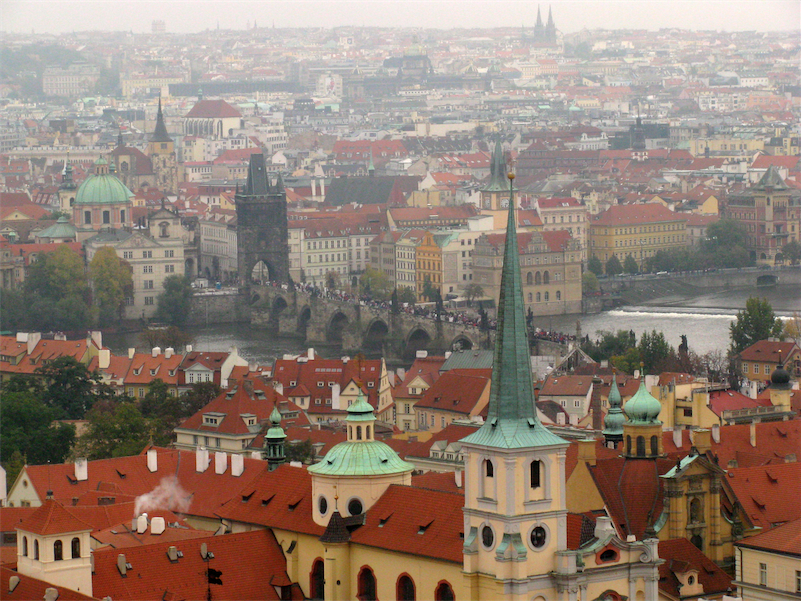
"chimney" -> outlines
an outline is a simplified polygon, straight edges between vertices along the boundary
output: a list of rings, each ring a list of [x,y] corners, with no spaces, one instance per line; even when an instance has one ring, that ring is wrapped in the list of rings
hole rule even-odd
[[[333,410],[339,410],[341,401],[340,398],[340,383],[336,383],[331,387],[331,391],[332,397],[331,406]]]
[[[694,445],[699,454],[703,455],[711,450],[711,431],[708,429],[699,429],[695,431],[694,441]]]
[[[278,382],[276,382],[274,388],[276,392],[280,395],[283,395],[284,391],[284,388],[282,383]]]
[[[168,558],[171,562],[175,562],[179,559],[178,550],[176,546],[169,546],[167,552]]]
[[[463,475],[461,470],[457,469],[454,473],[455,479],[455,483],[457,487],[458,488],[462,488],[462,475]]]
[[[209,461],[209,454],[208,450],[203,447],[198,447],[196,450],[196,472],[201,473],[205,472],[208,467]]]
[[[615,534],[615,529],[609,516],[599,516],[596,521],[594,532],[594,536],[600,540],[604,540],[606,536]]]
[[[234,477],[238,477],[241,476],[244,470],[244,459],[243,455],[239,454],[231,454],[231,472]]]
[[[46,588],[43,597],[44,601],[55,601],[59,598],[59,593],[57,589],[52,587]]]
[[[673,431],[673,439],[674,445],[678,449],[682,448],[682,430],[681,426],[674,426]]]
[[[147,464],[148,470],[152,473],[157,472],[158,466],[158,457],[156,449],[148,449],[147,454]]]
[[[78,458],[75,462],[74,466],[75,474],[75,479],[78,481],[84,481],[88,480],[88,462],[86,458]]]
[[[117,560],[117,567],[121,575],[121,576],[125,577],[127,572],[127,563],[125,554],[119,554]]]
[[[128,348],[128,357],[129,359],[133,359],[136,351],[136,348]]]
[[[596,466],[596,441],[593,439],[584,439],[578,441],[578,460],[586,462],[592,466]]]
[[[244,390],[249,397],[253,397],[254,393],[253,383],[252,381],[247,379],[243,379],[242,382],[242,386]]]
[[[165,530],[166,526],[164,517],[159,516],[157,517],[153,517],[151,521],[151,534],[158,535],[162,534]]]
[[[189,344],[185,345],[185,353],[187,354],[192,352],[193,350],[193,345]]]
[[[174,353],[174,348],[170,347],[166,347],[164,355],[166,360],[172,357]]]
[[[261,451],[251,451],[251,458],[254,459],[260,460],[263,459]]]
[[[311,347],[310,346],[307,350],[307,356],[308,360],[313,360],[314,358],[314,349]]]
[[[110,364],[110,349],[100,349],[98,356],[98,367],[101,369],[107,369]]]
[[[158,356],[161,352],[161,348],[159,347],[153,347],[151,352],[151,356],[154,358],[158,357]]]
[[[756,422],[752,421],[750,424],[750,443],[752,447],[756,447],[757,446],[756,439]]]
[[[37,332],[27,333],[26,341],[27,343],[27,353],[30,354],[33,352],[36,346],[41,339],[41,333]]]
[[[711,434],[712,440],[716,443],[720,443],[720,425],[718,424],[714,424],[711,429]]]
[[[419,350],[417,351],[416,352],[416,358],[426,358],[428,355],[428,351],[424,350]]]
[[[403,368],[398,368],[396,371],[397,378],[401,383],[405,378],[406,374],[406,370]]]
[[[20,581],[20,580],[19,576],[14,575],[9,578],[9,583],[8,590],[9,594],[13,592],[18,585]]]
[[[325,195],[325,177],[322,177],[320,181],[320,194],[324,199]]]
[[[102,338],[102,331],[90,331],[90,337],[91,341],[95,344],[98,349],[103,349]]]
[[[143,534],[147,531],[148,521],[147,517],[147,513],[144,513],[137,517],[137,526],[136,530],[138,534]]]
[[[223,451],[224,452],[215,452],[215,474],[224,474],[227,468],[227,453]]]

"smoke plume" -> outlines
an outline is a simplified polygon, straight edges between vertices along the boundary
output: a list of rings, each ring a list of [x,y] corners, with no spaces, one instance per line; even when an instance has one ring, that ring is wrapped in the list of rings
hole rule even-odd
[[[191,505],[191,499],[188,493],[179,485],[178,478],[173,475],[162,478],[158,486],[148,493],[138,496],[135,501],[135,516],[139,516],[143,512],[148,512],[159,509],[164,510],[169,510],[178,513],[186,513]]]

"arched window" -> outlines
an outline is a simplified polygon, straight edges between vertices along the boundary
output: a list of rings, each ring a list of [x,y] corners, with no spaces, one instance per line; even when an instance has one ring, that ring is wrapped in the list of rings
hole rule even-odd
[[[26,536],[23,536],[22,541],[22,555],[25,557],[29,556],[28,555],[28,540]]]
[[[358,440],[362,440],[362,428],[361,426],[357,426],[356,429],[356,439]]]
[[[414,583],[410,576],[406,574],[402,574],[398,580],[396,588],[396,596],[398,601],[415,601],[416,596]]]
[[[556,300],[561,300],[561,291],[556,291]]]
[[[536,302],[540,302],[541,300],[541,294],[542,293],[538,292],[536,294]]]
[[[528,302],[532,302],[533,300],[533,295],[532,293],[528,293]]]
[[[169,237],[169,223],[167,222],[163,222],[159,224],[160,236],[160,237],[165,238]]]
[[[631,454],[631,437],[629,434],[626,438],[626,454],[629,455]]]
[[[542,277],[540,272],[538,270],[535,275],[535,283],[536,285],[540,285],[542,282]]]
[[[361,601],[376,601],[376,580],[373,572],[369,567],[365,566],[361,570],[358,577],[358,589],[357,598]]]
[[[533,460],[530,465],[530,488],[539,488],[541,485],[541,472],[542,466],[540,460]]]
[[[526,284],[528,285],[532,285],[533,283],[533,276],[532,272],[528,272],[526,276]]]
[[[365,437],[368,440],[370,440],[370,435],[371,437],[370,430],[371,432],[370,426],[366,426],[365,429],[366,434]]]
[[[637,452],[637,457],[643,457],[646,455],[645,450],[645,438],[642,436],[637,436],[636,440]]]
[[[549,284],[550,280],[550,276],[548,271],[545,271],[543,275],[543,283],[545,284]]]
[[[34,540],[33,550],[34,554],[34,559],[37,560],[39,559],[39,542],[38,540]]]
[[[323,601],[325,597],[324,587],[325,583],[324,570],[324,563],[321,558],[317,558],[313,563],[310,575],[310,598],[315,601]]]
[[[81,549],[80,540],[78,537],[74,537],[71,542],[71,555],[72,559],[81,557]]]
[[[651,454],[655,456],[659,454],[658,439],[657,435],[653,435],[650,440]]]
[[[489,459],[485,459],[484,462],[484,472],[485,476],[490,478],[494,477],[494,467],[492,463]]]
[[[53,545],[54,560],[58,561],[63,560],[63,545],[61,540],[56,540]]]
[[[450,584],[446,581],[441,581],[438,585],[435,592],[435,601],[455,601],[455,596],[452,588]]]
[[[120,221],[122,225],[125,225],[126,221],[125,216],[126,218],[126,215],[125,210],[121,210],[120,213]]]
[[[702,522],[701,500],[697,496],[691,500],[689,510],[689,523],[697,523]]]
[[[549,300],[549,291],[546,291],[544,294],[544,299],[547,303]]]

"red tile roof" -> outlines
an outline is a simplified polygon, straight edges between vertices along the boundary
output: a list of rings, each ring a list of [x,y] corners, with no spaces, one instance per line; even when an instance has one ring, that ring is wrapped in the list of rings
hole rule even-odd
[[[418,377],[424,381],[430,386],[439,378],[439,372],[446,359],[444,356],[429,356],[424,358],[416,358],[414,362],[406,373],[401,384],[394,389],[393,395],[395,398],[402,397],[418,397],[422,395],[411,395],[409,392],[409,384]]]
[[[185,118],[224,118],[233,117],[238,118],[242,116],[239,111],[224,100],[208,100],[204,99],[198,101],[193,107],[185,116]]]
[[[463,514],[464,498],[463,494],[449,493],[399,485],[391,485],[366,514],[365,524],[351,534],[352,543],[451,562],[461,565],[463,561],[463,540],[464,521]]]
[[[538,198],[537,203],[540,209],[547,209],[574,208],[583,206],[581,202],[575,198],[571,197],[554,197],[550,198]]]
[[[762,406],[771,406],[770,399],[753,399],[734,390],[720,390],[718,391],[710,391],[710,397],[709,408],[717,415],[721,416],[723,411],[751,408]]]
[[[24,575],[7,567],[0,567],[0,591],[2,591],[2,599],[10,601],[26,601],[44,599],[46,590],[52,588],[57,590],[58,594],[58,600],[63,601],[80,601],[98,599],[98,597],[91,597],[61,586],[55,586],[47,582]],[[19,582],[13,592],[9,592],[9,584],[11,577],[19,577]]]
[[[47,499],[36,511],[17,525],[19,529],[41,535],[47,535],[92,530],[92,526],[67,511],[60,503]]]
[[[782,342],[776,341],[762,340],[756,342],[743,350],[738,357],[743,361],[777,363],[780,361],[786,361],[793,353],[797,352],[801,353],[801,350],[795,342]]]
[[[418,475],[412,475],[412,486],[418,488],[423,488],[443,492],[456,493],[464,495],[464,488],[456,485],[456,477],[454,473],[448,472],[436,472],[431,471]]]
[[[593,376],[583,376],[569,375],[557,376],[549,375],[545,380],[539,394],[539,397],[546,396],[575,396],[586,397],[590,391],[592,384]]]
[[[801,517],[771,530],[767,532],[755,535],[735,543],[736,546],[765,550],[793,556],[801,557]]]
[[[801,491],[801,463],[794,462],[754,467],[729,468],[727,481],[736,495],[746,513],[754,524],[766,530],[786,522],[801,518],[801,506],[798,502],[798,496]]]
[[[135,353],[124,379],[124,385],[150,385],[155,378],[161,379],[166,384],[172,386],[178,386],[179,370],[184,355],[174,354],[169,358],[162,352],[154,358],[151,353]]]
[[[609,226],[632,225],[673,221],[686,221],[686,216],[675,213],[658,203],[618,205],[612,207],[592,220],[591,225],[596,226]]]
[[[272,471],[264,470],[253,480],[241,487],[232,488],[226,492],[229,500],[215,512],[219,517],[243,523],[263,526],[318,536],[322,535],[325,530],[311,519],[313,508],[311,477],[304,466],[300,468],[285,464]],[[232,491],[238,492],[231,498]]]
[[[687,539],[682,538],[660,541],[658,545],[658,555],[664,562],[659,567],[659,590],[675,599],[681,598],[681,581],[677,578],[677,574],[684,574],[692,570],[697,571],[697,580],[703,587],[704,596],[725,593],[731,589],[732,578],[705,555]]]
[[[177,543],[169,541],[125,549],[125,559],[131,566],[124,578],[117,568],[118,550],[111,548],[94,550],[93,593],[99,597],[107,597],[123,601],[161,601],[165,599],[205,599],[207,594],[206,569],[212,568],[221,572],[222,585],[211,585],[213,598],[231,600],[277,600],[281,598],[272,583],[289,583],[284,555],[272,532],[267,529],[249,532],[185,540]],[[169,546],[175,546],[183,555],[173,562],[167,555]],[[200,550],[203,543],[214,557],[207,562],[201,555]]]
[[[485,390],[489,387],[491,378],[491,370],[453,369],[441,375],[433,385],[425,392],[420,400],[415,404],[415,408],[436,410],[467,415],[471,415],[475,409]]]

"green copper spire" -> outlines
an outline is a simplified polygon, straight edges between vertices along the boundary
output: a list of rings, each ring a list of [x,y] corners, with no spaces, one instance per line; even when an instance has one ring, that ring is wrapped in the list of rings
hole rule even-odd
[[[616,381],[616,372],[613,372],[613,376],[610,391],[608,398],[609,406],[609,410],[604,420],[604,427],[603,434],[607,442],[620,442],[623,438],[623,425],[627,419],[622,409],[622,399]]]
[[[269,418],[272,425],[265,434],[264,443],[265,452],[270,471],[275,469],[286,460],[285,456],[284,443],[286,435],[280,424],[282,417],[276,404],[273,409]]]
[[[492,377],[487,421],[477,432],[465,438],[463,442],[503,448],[515,448],[567,444],[564,440],[549,431],[539,422],[536,411],[530,361],[530,356],[521,281],[513,188],[514,174],[509,173],[510,197],[500,292]]]
[[[490,180],[487,186],[483,188],[483,191],[492,192],[502,192],[507,190],[506,179],[506,165],[500,140],[497,140],[493,153],[490,166]],[[511,189],[511,185],[508,187]]]

